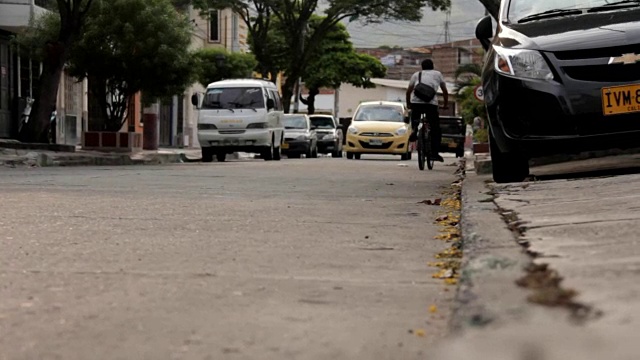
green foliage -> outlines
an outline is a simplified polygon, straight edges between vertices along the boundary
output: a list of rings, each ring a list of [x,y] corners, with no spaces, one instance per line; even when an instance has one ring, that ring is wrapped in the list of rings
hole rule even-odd
[[[484,103],[476,99],[474,94],[475,86],[479,84],[481,79],[477,78],[470,81],[468,86],[464,87],[463,89],[458,92],[457,97],[458,104],[460,108],[461,115],[465,121],[466,124],[472,124],[474,118],[477,117],[486,118],[486,113]]]
[[[224,79],[239,78],[244,78],[251,77],[252,70],[256,67],[257,63],[254,56],[250,54],[236,53],[230,53],[223,49],[208,48],[198,50],[194,53],[197,81],[206,87],[210,83]]]
[[[46,12],[41,16],[30,20],[29,26],[15,37],[14,43],[19,46],[20,50],[22,56],[26,56],[37,61],[44,61],[45,57],[45,43],[56,41],[60,29],[60,18],[59,14],[52,12]]]
[[[105,118],[104,130],[118,131],[126,120],[126,109],[131,96],[140,91],[144,92],[147,97],[164,97],[182,92],[193,80],[193,61],[188,49],[191,39],[191,28],[187,19],[175,11],[169,0],[102,0],[96,2],[89,13],[83,34],[72,50],[69,69],[71,74],[81,79],[88,78],[92,92],[96,97]]]
[[[479,143],[488,143],[488,132],[486,128],[482,128],[474,130],[473,138],[474,142]]]
[[[343,83],[349,83],[355,86],[367,88],[375,86],[369,79],[376,77],[385,77],[387,68],[376,58],[365,54],[357,54],[350,41],[350,35],[343,24],[339,23],[329,30],[318,46],[303,75],[303,79],[307,87],[311,89],[324,87],[337,88]],[[317,26],[323,21],[323,17],[314,17],[311,27]]]

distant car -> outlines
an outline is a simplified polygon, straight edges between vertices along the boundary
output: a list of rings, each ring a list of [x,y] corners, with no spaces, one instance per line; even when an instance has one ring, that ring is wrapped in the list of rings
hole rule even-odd
[[[459,117],[439,115],[442,137],[441,146],[439,152],[454,153],[459,158],[464,157],[465,132],[466,128],[463,118]]]
[[[483,92],[489,123],[489,141],[494,181],[499,183],[523,181],[529,173],[529,159],[534,157],[602,150],[637,148],[640,141],[640,3],[633,1],[594,0],[590,1],[558,0],[551,1],[502,0],[495,33],[491,17],[485,17],[477,24],[476,35],[487,52],[482,77]]]
[[[282,145],[282,153],[291,158],[300,158],[302,154],[305,154],[307,158],[317,158],[318,154],[318,143],[315,129],[311,124],[309,117],[305,114],[284,114],[283,121],[285,131],[284,135],[285,139]]]
[[[316,132],[318,140],[318,153],[331,154],[333,158],[338,158],[342,157],[343,141],[343,132],[341,126],[332,115],[308,115],[312,125],[316,128]]]
[[[345,148],[348,159],[360,159],[362,154],[385,154],[400,155],[402,160],[411,160],[411,151],[409,137],[411,132],[408,112],[404,104],[400,102],[380,101],[362,102],[355,111],[351,124],[347,132],[347,142]]]

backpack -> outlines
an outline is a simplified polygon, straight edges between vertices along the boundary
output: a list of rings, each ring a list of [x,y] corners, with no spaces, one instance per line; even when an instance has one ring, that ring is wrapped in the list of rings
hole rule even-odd
[[[418,84],[414,88],[414,94],[421,100],[428,103],[432,101],[436,94],[436,90],[432,87],[426,84],[422,83],[422,71],[420,71],[419,76]]]

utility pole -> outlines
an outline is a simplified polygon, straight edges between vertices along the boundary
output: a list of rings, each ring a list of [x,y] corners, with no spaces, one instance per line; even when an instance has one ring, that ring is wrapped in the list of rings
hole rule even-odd
[[[446,18],[444,26],[444,43],[447,44],[450,42],[450,30],[449,25],[450,27],[450,22],[451,10],[449,9],[446,14]]]

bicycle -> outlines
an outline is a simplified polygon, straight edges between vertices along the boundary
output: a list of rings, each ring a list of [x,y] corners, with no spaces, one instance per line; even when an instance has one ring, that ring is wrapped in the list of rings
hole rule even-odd
[[[422,114],[420,120],[418,127],[417,149],[418,153],[418,165],[420,170],[423,171],[425,167],[425,162],[429,170],[432,170],[434,165],[435,161],[432,155],[431,137],[431,133],[429,124],[425,114]]]

